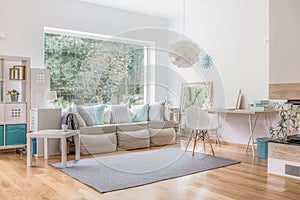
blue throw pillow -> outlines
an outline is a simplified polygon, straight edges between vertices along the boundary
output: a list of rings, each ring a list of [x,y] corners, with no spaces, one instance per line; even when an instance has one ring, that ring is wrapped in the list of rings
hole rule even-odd
[[[94,106],[95,117],[94,121],[95,119],[95,124],[98,125],[103,125],[104,123],[104,112],[106,105],[97,105],[99,106]]]
[[[149,103],[147,103],[147,104],[135,106],[132,107],[132,111],[134,112],[135,116],[132,121],[135,122],[139,122],[148,121],[148,117]]]

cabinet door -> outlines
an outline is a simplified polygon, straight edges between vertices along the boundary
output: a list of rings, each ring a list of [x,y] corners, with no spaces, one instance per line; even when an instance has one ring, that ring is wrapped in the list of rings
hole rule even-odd
[[[26,123],[26,104],[5,104],[5,123],[8,124],[21,124]]]
[[[6,138],[5,144],[7,145],[11,145],[26,144],[26,124],[10,124],[5,126],[6,135],[5,139]]]

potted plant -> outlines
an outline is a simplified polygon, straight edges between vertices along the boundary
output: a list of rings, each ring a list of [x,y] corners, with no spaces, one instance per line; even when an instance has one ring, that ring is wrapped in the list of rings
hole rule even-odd
[[[11,96],[11,101],[13,102],[17,102],[18,101],[18,97],[20,93],[16,90],[14,89],[10,90],[7,92],[8,93],[6,94]]]
[[[278,121],[276,126],[274,127],[270,127],[270,134],[272,139],[288,140],[287,139],[287,135],[292,135],[298,133],[299,128],[300,114],[300,106],[295,106],[291,104],[287,103],[279,104],[280,103],[275,103],[274,107],[279,110],[279,121]]]

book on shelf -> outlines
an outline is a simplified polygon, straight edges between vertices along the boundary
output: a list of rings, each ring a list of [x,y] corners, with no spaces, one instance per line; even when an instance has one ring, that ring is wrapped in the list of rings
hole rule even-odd
[[[267,109],[264,107],[250,106],[250,110],[255,111],[264,111]]]
[[[252,103],[257,104],[269,104],[269,100],[254,100],[254,102]]]

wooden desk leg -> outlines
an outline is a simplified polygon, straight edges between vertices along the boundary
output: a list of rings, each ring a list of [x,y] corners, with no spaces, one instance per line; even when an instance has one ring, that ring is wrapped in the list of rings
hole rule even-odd
[[[66,138],[61,138],[61,167],[64,168],[66,167],[67,155],[67,149]]]
[[[27,138],[27,164],[28,168],[30,166],[32,166],[32,146],[31,148],[32,143],[31,140],[32,140],[28,135]]]
[[[48,159],[48,138],[45,137],[44,140],[44,159]]]
[[[79,134],[75,134],[77,135],[74,135],[75,150],[75,160],[80,160],[80,141]]]
[[[249,116],[248,121],[249,125],[249,129],[250,137],[248,143],[248,145],[246,151],[247,153],[249,144],[251,141],[252,153],[253,157],[255,156],[254,147],[254,141],[253,134],[252,121],[252,117],[250,113]]]

